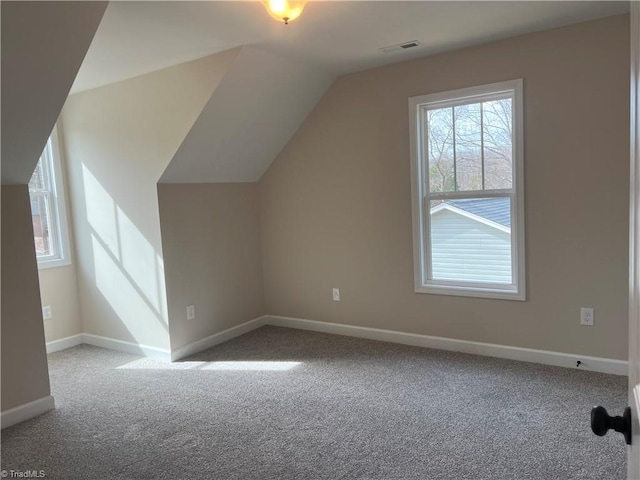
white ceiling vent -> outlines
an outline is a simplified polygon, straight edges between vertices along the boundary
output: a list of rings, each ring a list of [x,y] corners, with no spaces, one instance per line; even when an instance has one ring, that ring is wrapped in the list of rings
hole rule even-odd
[[[412,40],[404,43],[383,47],[379,49],[386,54],[401,52],[412,48],[416,48],[422,44],[416,40]]]

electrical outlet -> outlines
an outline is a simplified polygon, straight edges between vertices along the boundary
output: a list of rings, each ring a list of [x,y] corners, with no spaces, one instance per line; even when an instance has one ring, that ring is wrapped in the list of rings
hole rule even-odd
[[[43,320],[51,320],[52,316],[52,310],[51,306],[43,306],[42,308]]]
[[[193,320],[195,317],[195,306],[193,305],[189,305],[185,308],[187,308],[187,320]]]
[[[594,326],[594,309],[592,308],[581,308],[580,324],[584,326]]]
[[[340,301],[340,292],[339,288],[333,288],[332,291],[332,297],[333,301]]]

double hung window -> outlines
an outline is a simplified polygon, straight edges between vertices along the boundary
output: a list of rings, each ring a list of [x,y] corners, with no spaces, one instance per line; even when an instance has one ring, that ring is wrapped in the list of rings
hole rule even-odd
[[[47,142],[29,183],[29,188],[36,255],[39,268],[47,268],[66,265],[70,264],[66,214],[64,200],[64,189],[62,181],[62,168],[58,146],[56,128]]]
[[[525,300],[524,241],[522,79],[477,87],[410,98],[411,147],[415,280],[416,292],[521,300]]]

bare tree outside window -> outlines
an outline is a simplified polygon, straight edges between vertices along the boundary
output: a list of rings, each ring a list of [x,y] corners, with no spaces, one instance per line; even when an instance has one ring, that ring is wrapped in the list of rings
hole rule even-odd
[[[442,192],[455,191],[454,158],[453,131],[454,133],[453,118],[453,109],[447,108],[443,109],[428,110],[428,133],[429,173],[430,191],[435,192]]]
[[[512,98],[506,98],[443,108],[430,109],[427,113],[427,134],[429,169],[429,183],[431,192],[478,191],[511,188],[513,175],[512,164],[513,137],[512,126]]]

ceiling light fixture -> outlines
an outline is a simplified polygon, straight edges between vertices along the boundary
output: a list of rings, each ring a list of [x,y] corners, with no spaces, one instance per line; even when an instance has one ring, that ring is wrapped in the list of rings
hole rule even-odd
[[[264,4],[269,14],[275,19],[282,22],[286,25],[290,22],[298,18],[302,12],[307,1],[272,0],[265,0]]]

